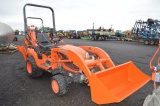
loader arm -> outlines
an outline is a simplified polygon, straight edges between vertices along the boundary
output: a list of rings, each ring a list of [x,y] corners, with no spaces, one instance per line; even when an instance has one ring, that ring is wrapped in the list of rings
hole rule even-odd
[[[99,58],[95,60],[85,60],[79,53],[72,49],[69,50],[64,48],[62,49],[56,48],[58,49],[52,49],[52,52],[58,52],[56,53],[63,51],[63,55],[64,53],[68,58],[71,61],[84,73],[88,80],[91,92],[91,95],[92,101],[98,104],[106,104],[120,102],[126,98],[139,89],[149,81],[150,81],[151,77],[147,75],[146,75],[134,65],[131,61],[126,63],[115,66],[111,59],[110,59],[109,55],[102,50],[96,47],[85,46],[81,46],[84,50],[92,52],[98,55],[101,58]],[[99,67],[100,70],[97,72],[91,72],[90,66],[95,66]],[[105,64],[107,67],[106,69],[104,66]]]
[[[97,55],[99,56],[97,57],[100,57],[102,59],[106,59],[107,60],[106,65],[108,68],[114,67],[115,65],[108,54],[104,51],[101,49],[97,47],[87,46],[80,46],[80,48],[82,48],[87,51],[94,53]]]

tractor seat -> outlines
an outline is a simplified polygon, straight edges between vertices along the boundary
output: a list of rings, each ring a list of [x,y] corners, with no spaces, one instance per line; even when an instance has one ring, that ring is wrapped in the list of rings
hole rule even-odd
[[[42,51],[47,51],[51,49],[52,48],[57,47],[55,45],[50,42],[50,40],[49,36],[45,33],[38,33],[37,36],[37,40],[40,47],[40,49],[44,50]]]

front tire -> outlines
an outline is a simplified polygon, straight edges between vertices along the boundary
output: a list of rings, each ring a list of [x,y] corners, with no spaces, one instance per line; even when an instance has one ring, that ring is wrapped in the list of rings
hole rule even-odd
[[[37,67],[37,66],[33,57],[31,56],[27,58],[26,64],[26,68],[28,76],[32,78],[39,77],[42,75],[43,71]]]
[[[59,96],[65,95],[68,91],[68,84],[64,76],[60,74],[56,74],[58,75],[54,75],[52,78],[52,82],[51,83],[52,89],[55,94]]]

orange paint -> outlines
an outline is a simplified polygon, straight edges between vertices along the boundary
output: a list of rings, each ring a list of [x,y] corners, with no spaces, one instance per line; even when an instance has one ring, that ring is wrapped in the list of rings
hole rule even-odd
[[[51,87],[52,85],[52,90],[56,93],[60,92],[59,91],[59,86],[56,80],[52,80],[52,84]]]
[[[30,73],[31,75],[32,71],[32,66],[30,62],[27,62],[27,69],[28,73]]]

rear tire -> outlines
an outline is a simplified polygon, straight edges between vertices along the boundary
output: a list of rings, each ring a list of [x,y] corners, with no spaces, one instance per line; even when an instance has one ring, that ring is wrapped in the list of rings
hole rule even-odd
[[[155,41],[155,45],[158,45],[159,43],[159,41]]]
[[[68,91],[68,84],[64,76],[60,74],[56,74],[58,75],[54,75],[52,78],[52,82],[51,83],[52,89],[55,94],[59,96],[65,95]]]
[[[37,66],[33,57],[31,56],[27,58],[26,64],[26,68],[28,76],[32,78],[39,77],[42,75],[43,71],[37,67]]]
[[[150,45],[154,45],[155,43],[152,39],[150,42]]]
[[[67,38],[70,39],[70,35],[68,35]]]
[[[144,42],[145,45],[148,45],[149,43],[148,39],[147,41],[146,39]]]
[[[106,36],[105,37],[104,35],[103,40],[106,41]]]
[[[96,38],[91,36],[91,40],[94,41],[95,39]]]

